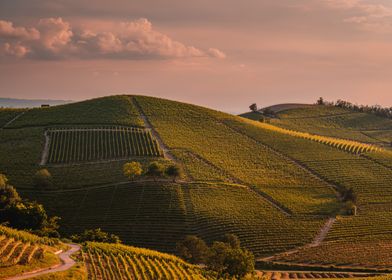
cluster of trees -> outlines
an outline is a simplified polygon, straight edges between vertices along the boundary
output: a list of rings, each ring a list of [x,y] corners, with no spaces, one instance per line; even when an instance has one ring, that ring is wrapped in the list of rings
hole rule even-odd
[[[18,229],[30,231],[40,236],[55,237],[59,237],[58,228],[58,222],[60,218],[55,216],[51,217],[48,216],[43,206],[35,201],[31,201],[27,199],[22,199],[19,195],[14,187],[10,185],[6,176],[0,173],[0,223]]]
[[[196,236],[191,235],[186,237],[185,239],[177,243],[177,250],[180,257],[189,262],[195,264],[201,264],[205,265],[210,269],[214,271],[218,274],[218,277],[227,278],[232,277],[241,278],[249,274],[254,272],[255,260],[254,255],[249,251],[241,247],[240,241],[236,235],[230,234],[226,234],[222,241],[215,241],[210,247],[201,239]]]
[[[99,228],[95,229],[92,229],[86,230],[82,233],[73,235],[69,238],[71,238],[73,242],[82,243],[89,241],[97,242],[114,243],[118,244],[122,242],[118,236],[113,234],[108,233],[103,231]]]
[[[144,171],[142,165],[138,162],[131,162],[124,164],[123,168],[123,172],[125,176],[131,180],[135,180],[138,177],[143,176],[147,176],[151,177],[156,181],[160,177],[166,176],[172,178],[173,182],[174,182],[183,175],[182,169],[179,165],[175,164],[171,164],[167,166],[164,165],[159,162],[155,161],[149,164]]]
[[[358,105],[347,101],[341,100],[340,99],[335,102],[330,102],[326,101],[321,97],[317,100],[316,104],[320,105],[333,106],[347,109],[358,112],[361,112],[373,114],[383,117],[392,118],[392,107],[383,107],[379,105],[375,105],[371,106],[367,105]]]

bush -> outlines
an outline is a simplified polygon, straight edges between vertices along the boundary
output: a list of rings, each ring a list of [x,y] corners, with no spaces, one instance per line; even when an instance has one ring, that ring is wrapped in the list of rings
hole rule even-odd
[[[136,177],[141,176],[141,175],[143,171],[141,164],[138,162],[128,162],[130,163],[125,163],[123,166],[123,174],[131,180],[134,180]]]
[[[158,162],[154,161],[155,162],[150,163],[147,169],[146,174],[148,176],[152,176],[156,181],[156,178],[162,176],[164,172],[164,168],[163,165]]]
[[[45,189],[52,187],[52,177],[50,173],[47,169],[39,169],[35,174],[35,175],[33,179],[33,183],[35,187]]]
[[[177,178],[181,177],[183,174],[182,170],[180,166],[176,164],[171,164],[173,165],[170,165],[166,168],[165,173],[167,176],[173,178],[173,182],[175,182]]]
[[[122,243],[121,242],[120,238],[116,235],[108,233],[103,231],[99,228],[95,229],[85,230],[83,233],[79,234],[72,235],[70,238],[75,242],[81,243],[89,241],[94,242],[117,243],[116,244]]]
[[[177,251],[180,257],[189,262],[194,264],[198,264],[205,263],[208,257],[209,251],[209,249],[205,242],[201,239],[196,236],[192,235],[188,236],[184,239],[184,240],[177,243]]]

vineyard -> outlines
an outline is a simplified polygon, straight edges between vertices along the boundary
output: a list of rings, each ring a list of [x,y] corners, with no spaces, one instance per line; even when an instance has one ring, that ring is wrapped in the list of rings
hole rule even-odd
[[[23,110],[21,109],[6,109],[0,108],[0,129],[13,119],[23,112]]]
[[[189,264],[174,256],[150,250],[120,245],[115,245],[100,243],[88,243],[83,250],[83,260],[87,263],[89,279],[103,279],[107,280],[124,279],[128,279],[161,280],[159,279],[172,280],[185,280],[198,279],[199,280],[216,279],[200,268]]]
[[[361,142],[378,144],[379,142],[389,143],[392,139],[390,132],[392,128],[392,120],[371,114],[349,111],[351,110],[336,107],[326,106],[312,106],[312,107],[293,109],[280,112],[276,115],[279,117],[270,120],[272,124],[286,129],[339,138],[346,139],[350,139]],[[251,118],[248,114],[243,117]]]
[[[46,132],[50,140],[48,162],[53,164],[62,163],[73,163],[91,161],[97,161],[115,159],[121,159],[133,157],[158,157],[162,155],[157,142],[152,136],[150,131],[145,129],[136,128],[116,127],[87,128],[57,129],[51,129]]]
[[[46,267],[57,263],[58,261],[55,255],[53,254],[54,248],[47,245],[56,245],[55,241],[48,239],[44,239],[28,233],[7,228],[3,226],[0,226],[0,279],[17,274],[19,272],[23,272],[32,270],[43,267]]]
[[[56,106],[45,108],[34,108],[29,110],[22,116],[13,122],[8,128],[17,128],[37,126],[70,125],[117,125],[143,127],[143,122],[140,118],[138,112],[132,103],[129,96],[121,95],[123,96],[112,96],[101,98],[93,99],[81,102]]]

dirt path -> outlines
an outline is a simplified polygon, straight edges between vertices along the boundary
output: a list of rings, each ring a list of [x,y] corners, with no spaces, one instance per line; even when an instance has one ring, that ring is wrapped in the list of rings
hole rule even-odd
[[[50,138],[47,131],[46,130],[44,134],[45,140],[44,148],[43,150],[40,165],[42,166],[46,164],[48,157],[49,153],[50,139]]]
[[[150,129],[153,136],[157,141],[164,155],[164,157],[175,162],[177,162],[176,158],[175,158],[158,133],[152,125],[145,114],[143,110],[135,98],[131,98],[132,101],[135,107],[138,111],[140,116],[143,121],[146,128]]]
[[[313,242],[308,246],[311,247],[315,247],[319,246],[323,242],[326,237],[328,233],[331,229],[333,225],[336,221],[336,218],[329,218],[325,224],[321,229],[318,235],[314,238]]]
[[[68,251],[62,252],[58,255],[61,261],[61,264],[58,264],[48,268],[43,269],[39,271],[31,272],[9,278],[6,279],[8,280],[16,280],[27,279],[46,274],[51,273],[59,272],[67,270],[74,266],[75,262],[74,260],[70,258],[71,255],[79,251],[80,250],[80,246],[75,244],[66,244],[71,247]]]
[[[27,112],[25,111],[22,112],[9,121],[2,127],[1,128],[1,129],[5,128],[10,125],[10,124],[16,120],[24,114]]]

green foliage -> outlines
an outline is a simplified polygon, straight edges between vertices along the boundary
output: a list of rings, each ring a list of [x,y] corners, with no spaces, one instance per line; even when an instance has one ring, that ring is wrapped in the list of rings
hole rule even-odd
[[[183,172],[181,168],[178,164],[172,164],[168,166],[167,166],[164,172],[167,176],[172,178],[173,180],[174,183],[178,177],[179,179],[182,175],[183,177]]]
[[[33,183],[36,188],[47,189],[51,188],[53,185],[52,181],[52,177],[50,173],[47,169],[39,169],[35,174],[33,179]]]
[[[123,170],[124,176],[125,176],[131,180],[135,179],[136,177],[141,176],[143,172],[142,165],[138,162],[128,162],[123,165]]]
[[[89,242],[87,241],[94,242],[98,242],[113,243],[117,244],[122,242],[121,241],[120,239],[117,235],[108,233],[103,231],[99,228],[95,229],[86,230],[80,234],[72,235],[71,238],[74,242],[80,243]]]
[[[201,239],[196,236],[192,235],[188,235],[190,236],[186,236],[184,240],[178,242],[177,245],[177,252],[181,258],[193,264],[199,264],[204,263],[206,262],[209,255],[209,249],[205,242]]]
[[[30,230],[42,236],[59,237],[57,230],[58,228],[58,217],[49,218],[43,206],[35,201],[31,201],[27,199],[22,199],[16,191],[15,188],[9,185],[0,186],[0,213],[2,214],[0,217],[0,223],[5,223],[15,228]]]
[[[146,174],[147,176],[151,176],[156,180],[158,176],[159,177],[163,175],[164,173],[164,166],[160,163],[156,161],[152,162],[148,165],[145,175]]]

